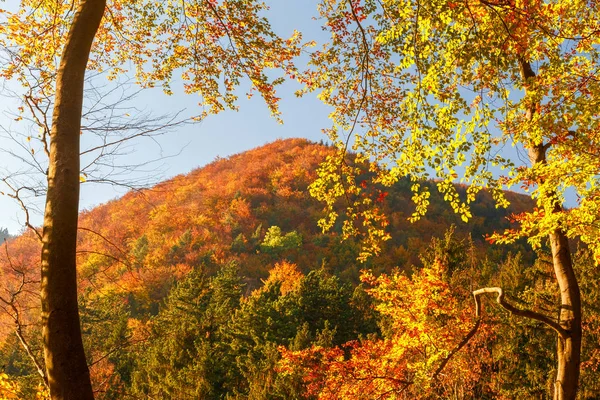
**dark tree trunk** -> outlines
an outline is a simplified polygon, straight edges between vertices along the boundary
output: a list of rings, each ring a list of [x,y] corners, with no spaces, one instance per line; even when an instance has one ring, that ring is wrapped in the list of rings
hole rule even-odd
[[[55,101],[52,124],[47,196],[44,220],[41,274],[41,291],[44,352],[49,386],[52,399],[86,400],[94,399],[81,336],[77,297],[76,250],[79,197],[79,147],[85,71],[91,46],[104,12],[106,0],[81,0],[67,38],[57,76]]]

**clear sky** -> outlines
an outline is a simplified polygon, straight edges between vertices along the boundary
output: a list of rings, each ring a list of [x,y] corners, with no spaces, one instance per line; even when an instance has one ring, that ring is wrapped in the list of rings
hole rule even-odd
[[[294,91],[301,87],[292,81],[284,85],[279,93],[284,122],[281,126],[270,116],[269,111],[260,97],[256,96],[249,100],[240,92],[239,112],[227,111],[215,116],[210,116],[198,124],[179,127],[154,141],[147,140],[136,142],[133,153],[126,156],[125,162],[140,162],[166,156],[164,160],[150,167],[158,169],[148,177],[154,180],[161,179],[184,173],[213,161],[217,157],[224,157],[256,147],[280,138],[305,137],[315,141],[327,138],[320,130],[329,126],[327,115],[329,111],[312,95],[299,99],[294,96]],[[294,28],[302,31],[306,40],[322,34],[319,23],[311,18],[316,15],[316,1],[296,0],[272,1],[269,17],[274,30],[284,37],[290,37]],[[176,90],[174,96],[165,96],[159,89],[140,93],[133,102],[136,107],[153,114],[161,114],[185,109],[187,114],[194,114],[198,109],[196,96],[187,96]],[[82,187],[81,198],[81,209],[87,209],[123,194],[126,189],[109,186],[85,183]],[[18,233],[23,227],[24,215],[17,203],[6,196],[0,196],[0,227],[7,227],[11,233]],[[8,110],[14,110],[19,105],[17,99],[3,98],[0,104],[0,126],[10,131],[25,132],[25,127],[6,114]],[[0,170],[14,171],[21,167],[0,152]],[[0,149],[11,148],[15,144],[0,136]],[[34,224],[40,225],[42,220],[41,212],[33,212],[31,217]],[[9,8],[11,0],[2,5]]]

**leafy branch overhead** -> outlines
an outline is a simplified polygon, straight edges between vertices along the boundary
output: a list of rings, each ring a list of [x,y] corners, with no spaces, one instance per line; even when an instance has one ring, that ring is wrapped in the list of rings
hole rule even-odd
[[[493,236],[492,240],[505,242],[526,236],[536,248],[550,232],[559,227],[570,237],[578,237],[594,249],[600,261],[598,210],[600,206],[599,185],[600,161],[598,127],[599,60],[598,3],[583,1],[508,1],[504,2],[431,0],[425,1],[324,0],[319,9],[325,28],[331,35],[329,41],[312,53],[310,67],[302,76],[304,94],[315,91],[323,102],[333,108],[329,138],[344,152],[351,149],[357,152],[358,161],[376,161],[380,167],[371,167],[373,182],[388,186],[407,175],[412,176],[415,207],[411,220],[419,218],[429,208],[428,188],[419,183],[423,179],[436,179],[439,192],[465,220],[471,218],[469,207],[481,189],[489,190],[502,208],[508,204],[500,188],[516,188],[529,192],[538,204],[536,210],[519,216],[520,228]],[[363,192],[357,170],[340,166],[340,159],[331,159],[313,190],[329,204],[343,195],[338,185],[345,184],[345,193]],[[545,153],[544,162],[519,162],[530,157],[521,154],[541,145]],[[568,190],[577,201],[574,207],[555,212],[555,204],[563,204]],[[460,197],[453,183],[468,184],[466,197]],[[332,181],[331,174],[343,176]]]
[[[114,79],[124,74],[135,75],[137,83],[147,87],[160,85],[168,95],[173,93],[171,85],[176,75],[180,74],[185,93],[200,95],[201,119],[208,114],[236,108],[236,89],[244,79],[250,80],[252,90],[261,95],[274,116],[279,117],[278,100],[275,87],[283,82],[282,76],[268,71],[290,72],[294,70],[293,60],[300,52],[301,35],[297,32],[287,39],[276,36],[263,14],[267,6],[261,2],[236,0],[226,1],[183,1],[167,2],[148,0],[137,2],[115,0],[108,2],[105,14],[95,38],[88,65],[88,71],[106,72],[109,78]],[[0,45],[9,50],[10,62],[4,64],[0,75],[5,79],[15,79],[27,88],[35,86],[36,92],[31,101],[35,104],[44,97],[52,96],[59,58],[76,10],[71,1],[33,1],[25,0],[16,12],[2,11],[6,23],[0,26]]]

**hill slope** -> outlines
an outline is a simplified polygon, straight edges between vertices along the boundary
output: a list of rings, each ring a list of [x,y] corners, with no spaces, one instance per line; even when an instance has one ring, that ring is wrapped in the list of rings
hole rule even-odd
[[[273,262],[279,259],[289,259],[305,270],[325,265],[329,269],[351,278],[357,277],[359,267],[354,259],[358,248],[354,242],[342,243],[336,235],[322,235],[315,222],[322,214],[322,206],[308,195],[307,186],[314,180],[316,167],[333,149],[300,139],[278,141],[225,159],[219,159],[204,167],[165,182],[149,190],[133,193],[82,214],[80,226],[85,229],[80,237],[80,249],[105,253],[108,257],[83,253],[80,262],[82,279],[91,279],[99,271],[110,268],[117,258],[127,265],[105,282],[130,278],[134,283],[128,290],[139,290],[139,280],[152,285],[169,276],[177,276],[203,262],[208,268],[235,259],[243,272],[250,279],[264,278]],[[387,244],[385,254],[372,261],[373,265],[385,269],[417,261],[417,255],[433,236],[442,236],[452,223],[457,225],[457,233],[463,236],[470,233],[475,241],[483,247],[483,234],[508,227],[506,216],[515,211],[521,211],[530,204],[525,196],[507,193],[515,208],[511,210],[496,209],[489,196],[482,194],[474,205],[473,220],[467,224],[462,223],[439,196],[432,196],[432,207],[427,217],[415,224],[408,223],[407,218],[413,211],[409,182],[399,182],[391,191],[386,203],[393,240]],[[295,231],[301,241],[295,246],[262,246],[268,230],[274,226],[279,227],[282,237]]]
[[[302,139],[281,140],[225,159],[218,159],[206,166],[164,182],[150,189],[129,193],[123,197],[82,213],[80,217],[79,254],[80,287],[82,291],[117,292],[126,293],[147,311],[166,295],[174,280],[185,275],[195,266],[203,264],[208,271],[215,271],[218,265],[235,260],[252,287],[256,287],[275,261],[286,259],[296,263],[304,271],[322,266],[346,279],[356,281],[359,269],[364,267],[355,261],[358,249],[354,241],[342,242],[335,232],[324,236],[315,223],[322,214],[322,207],[307,192],[307,186],[314,180],[316,167],[334,149]],[[508,193],[509,200],[516,206],[511,210],[496,209],[489,196],[483,192],[473,206],[474,219],[464,224],[432,189],[431,210],[426,217],[412,225],[406,220],[413,210],[408,181],[401,181],[390,190],[385,203],[393,239],[386,244],[382,255],[372,260],[370,266],[382,271],[418,262],[418,255],[434,236],[441,237],[452,224],[456,224],[456,233],[462,237],[470,234],[478,247],[484,247],[483,234],[508,227],[507,214],[521,211],[531,204],[526,196]],[[35,275],[39,250],[32,235],[28,233],[9,243],[9,254],[22,270]],[[5,275],[11,273],[4,259]],[[507,250],[499,247],[498,254]]]
[[[234,263],[244,280],[238,289],[247,295],[262,284],[275,264],[295,275],[293,263],[303,275],[318,282],[305,287],[331,294],[342,308],[350,295],[349,286],[336,283],[323,275],[309,275],[309,270],[339,276],[342,282],[358,283],[359,269],[370,267],[378,273],[419,263],[419,256],[434,237],[441,237],[455,223],[455,237],[472,237],[474,244],[472,257],[496,261],[504,258],[507,252],[523,249],[518,244],[509,248],[491,248],[483,241],[483,234],[508,227],[507,214],[519,212],[531,204],[527,197],[511,193],[506,195],[515,206],[512,210],[496,209],[489,196],[482,192],[473,207],[473,218],[467,225],[451,212],[436,191],[432,190],[430,213],[414,225],[406,220],[413,212],[409,181],[401,181],[389,190],[384,205],[393,239],[385,244],[382,254],[365,265],[357,262],[358,244],[353,240],[341,241],[338,231],[323,235],[315,222],[322,216],[322,206],[308,195],[307,187],[314,180],[317,166],[334,149],[301,139],[279,141],[224,159],[218,159],[204,167],[164,182],[150,189],[131,193],[81,214],[78,247],[79,284],[84,338],[93,366],[94,382],[103,382],[107,385],[133,384],[128,375],[132,361],[124,350],[147,340],[149,332],[171,311],[165,299],[175,296],[189,296],[181,291],[192,290],[196,299],[203,284],[215,290],[202,276],[215,277],[213,282],[222,282],[232,272],[226,268]],[[31,231],[9,242],[0,260],[2,293],[10,293],[10,304],[6,303],[0,317],[0,362],[10,374],[30,376],[34,382],[35,374],[14,333],[15,321],[21,325],[34,354],[40,354],[38,319],[39,243]],[[337,330],[340,344],[358,332],[373,332],[372,328]],[[322,311],[321,298],[317,296],[313,308],[300,304],[310,318]],[[313,333],[326,331],[326,326],[309,319]],[[328,320],[347,318],[336,312],[331,312]],[[120,375],[120,384],[111,384],[110,378]],[[267,291],[257,295],[269,297],[274,294]],[[162,337],[157,337],[157,347],[161,347]],[[299,319],[297,328],[302,331],[303,323]],[[356,326],[370,325],[357,320]],[[190,286],[185,290],[176,281]],[[272,320],[266,314],[265,324]],[[366,316],[370,307],[363,307]],[[287,321],[281,328],[288,329]]]

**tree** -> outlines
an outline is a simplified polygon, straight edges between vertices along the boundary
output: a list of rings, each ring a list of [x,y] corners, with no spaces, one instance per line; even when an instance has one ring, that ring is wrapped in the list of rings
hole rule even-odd
[[[240,304],[242,286],[237,267],[232,264],[222,266],[216,277],[208,278],[202,268],[196,268],[183,280],[178,283],[170,293],[158,316],[152,319],[149,324],[151,332],[149,340],[143,345],[145,349],[135,361],[135,367],[132,373],[132,396],[153,397],[169,399],[218,398],[233,390],[230,383],[236,379],[235,358],[229,348],[229,343],[224,339],[225,327]]]
[[[11,236],[6,228],[1,228],[0,231],[0,242],[3,242],[7,240],[12,238],[12,236]]]
[[[277,255],[287,250],[299,248],[302,243],[302,236],[295,231],[289,232],[283,235],[280,227],[276,226],[271,226],[267,231],[264,239],[260,246],[260,247],[263,252]]]
[[[309,393],[321,399],[355,398],[359,399],[426,398],[435,395],[449,398],[459,385],[462,391],[472,396],[477,385],[481,371],[480,365],[488,361],[481,355],[486,351],[475,346],[457,357],[453,357],[470,329],[472,317],[466,308],[460,307],[459,296],[453,295],[449,284],[442,279],[448,268],[439,259],[434,265],[425,267],[413,275],[412,279],[397,273],[390,276],[384,274],[377,278],[366,273],[362,278],[374,286],[370,291],[375,300],[387,332],[384,338],[374,338],[350,342],[341,347],[327,349],[316,345],[306,350],[293,352],[283,350],[282,372],[304,375]],[[459,375],[461,383],[453,381]]]
[[[235,108],[235,89],[243,77],[248,77],[256,91],[262,95],[273,114],[278,116],[277,99],[274,88],[282,79],[270,80],[265,69],[289,67],[291,58],[297,55],[298,34],[286,41],[276,36],[260,13],[265,6],[261,3],[236,0],[227,2],[209,1],[180,2],[176,5],[158,1],[109,3],[108,9],[105,0],[83,0],[77,4],[68,1],[56,2],[24,1],[16,13],[4,12],[8,18],[0,31],[2,44],[14,54],[14,62],[2,69],[2,76],[7,79],[14,79],[26,87],[36,89],[33,104],[42,96],[54,96],[51,130],[42,134],[48,142],[49,162],[47,175],[48,181],[42,243],[42,322],[47,375],[52,399],[92,399],[93,395],[83,349],[77,305],[76,249],[80,171],[80,139],[85,69],[108,70],[113,77],[124,71],[124,65],[130,61],[137,67],[137,80],[151,86],[161,81],[167,93],[171,92],[169,83],[175,70],[182,69],[186,93],[199,93],[202,97],[201,104],[208,107],[201,116],[221,111],[226,107]],[[28,80],[27,71],[37,71],[34,81]]]
[[[280,358],[278,348],[284,345],[294,350],[300,350],[314,344],[324,347],[338,346],[363,334],[372,334],[372,326],[368,323],[369,315],[362,310],[353,297],[350,286],[342,284],[337,277],[328,275],[323,269],[314,270],[303,276],[292,263],[283,262],[275,266],[270,272],[262,287],[243,300],[224,330],[225,340],[231,347],[231,353],[235,355],[239,374],[236,392],[249,398],[273,399],[278,398],[302,398],[306,388],[296,376],[281,375],[276,367]]]
[[[518,186],[530,192],[537,205],[532,211],[514,217],[519,227],[490,237],[490,241],[509,242],[525,236],[535,248],[549,240],[560,302],[558,317],[521,310],[520,315],[538,320],[556,332],[558,343],[554,399],[575,399],[578,384],[581,342],[581,297],[569,249],[569,238],[578,238],[588,245],[600,262],[599,220],[600,192],[598,129],[599,56],[598,3],[585,1],[472,1],[324,0],[319,8],[327,30],[331,32],[331,40],[312,54],[311,67],[300,79],[306,84],[304,91],[321,90],[319,97],[334,109],[329,135],[341,152],[327,162],[311,191],[326,203],[331,217],[320,222],[326,229],[335,223],[334,204],[338,198],[353,194],[344,228],[346,235],[365,234],[368,246],[365,256],[375,251],[380,240],[387,238],[386,220],[376,206],[381,199],[370,183],[389,185],[410,174],[416,209],[411,219],[417,219],[427,211],[429,193],[419,181],[431,177],[437,178],[437,189],[466,222],[471,216],[469,206],[482,188],[491,192],[500,207],[508,204],[500,189]],[[353,150],[358,151],[357,161],[379,161],[379,167],[371,165],[372,179],[356,180],[363,169],[342,159],[354,135]],[[564,207],[566,191],[575,191],[578,205],[569,209]],[[460,197],[454,184],[460,174],[460,182],[469,185],[464,199]],[[496,291],[500,305],[515,313],[502,298],[500,289],[488,289],[479,294]],[[515,156],[501,151],[508,143],[517,147]],[[518,164],[522,151],[526,151],[528,160]]]

